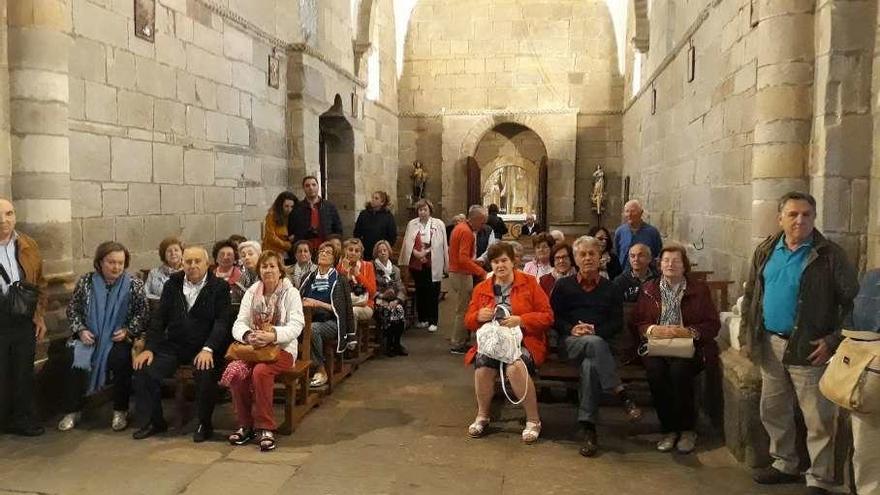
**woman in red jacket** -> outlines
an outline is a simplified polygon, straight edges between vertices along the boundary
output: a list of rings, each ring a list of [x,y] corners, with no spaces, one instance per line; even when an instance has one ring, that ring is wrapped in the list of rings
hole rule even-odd
[[[506,366],[505,373],[516,395],[521,398],[525,395],[523,406],[526,412],[526,426],[522,433],[522,441],[528,444],[536,442],[540,434],[541,426],[534,384],[529,374],[542,364],[547,354],[547,334],[553,322],[553,315],[548,298],[535,278],[515,269],[514,264],[515,254],[512,244],[500,242],[488,248],[487,255],[494,275],[475,286],[465,317],[465,326],[472,332],[476,332],[479,327],[495,318],[497,306],[506,306],[510,315],[500,320],[501,325],[511,328],[519,326],[523,335],[522,359]],[[468,435],[473,438],[481,437],[490,421],[490,405],[494,392],[495,383],[501,363],[480,353],[475,344],[468,352],[465,358],[467,364],[473,363],[475,368],[475,390],[478,407],[476,418],[468,429]]]
[[[652,395],[664,436],[657,445],[658,451],[667,452],[675,448],[681,453],[689,453],[694,450],[697,436],[694,430],[696,415],[694,400],[694,377],[707,364],[711,366],[716,363],[718,351],[715,339],[720,327],[719,315],[706,284],[689,277],[690,265],[685,248],[679,245],[672,245],[662,248],[660,255],[661,278],[644,283],[632,318],[643,339],[656,338],[693,337],[697,353],[691,359],[647,356],[643,358]]]

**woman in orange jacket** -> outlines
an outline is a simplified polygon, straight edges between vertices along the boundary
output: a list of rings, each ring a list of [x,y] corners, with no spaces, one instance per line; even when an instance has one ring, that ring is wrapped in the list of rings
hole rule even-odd
[[[264,225],[264,229],[261,246],[263,250],[271,250],[281,254],[286,264],[291,264],[291,259],[290,252],[292,244],[287,228],[288,222],[288,216],[297,202],[296,196],[291,191],[283,191],[276,197],[265,218]]]
[[[487,255],[493,271],[493,277],[480,282],[473,290],[471,300],[465,316],[465,326],[472,332],[476,332],[481,326],[497,317],[500,324],[506,327],[520,327],[523,335],[522,359],[504,367],[516,395],[521,398],[525,395],[523,404],[526,414],[526,426],[522,433],[523,442],[529,444],[536,442],[540,434],[541,426],[534,384],[530,376],[545,360],[547,353],[547,335],[554,319],[548,297],[539,285],[537,279],[514,268],[515,253],[512,244],[500,242],[488,248]],[[475,420],[468,428],[468,435],[473,438],[481,437],[490,421],[489,411],[497,375],[502,363],[480,353],[475,344],[466,355],[465,362],[475,364],[475,390],[478,408]],[[504,305],[509,312],[509,317],[495,310]]]

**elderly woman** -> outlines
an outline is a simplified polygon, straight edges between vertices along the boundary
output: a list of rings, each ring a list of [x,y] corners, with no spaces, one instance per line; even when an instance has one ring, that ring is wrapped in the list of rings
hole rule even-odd
[[[630,420],[637,421],[642,417],[641,411],[628,396],[617,372],[617,364],[611,350],[611,343],[620,333],[623,323],[623,308],[620,294],[609,281],[600,275],[600,260],[603,248],[602,243],[593,237],[583,236],[574,241],[573,248],[578,271],[575,276],[561,278],[556,283],[550,298],[555,318],[555,327],[561,353],[580,368],[578,421],[584,430],[584,441],[579,453],[586,457],[593,457],[598,453],[599,447],[596,426],[599,409],[599,400],[603,393],[613,394],[621,401]]]
[[[552,273],[553,269],[550,259],[551,250],[557,241],[548,234],[539,234],[534,237],[533,244],[535,256],[533,260],[525,264],[523,271],[533,276],[538,280],[545,275]]]
[[[434,209],[433,205],[429,200],[423,199],[416,203],[417,218],[410,221],[407,225],[398,262],[399,266],[407,266],[415,287],[415,302],[418,319],[417,328],[427,328],[431,332],[436,332],[439,318],[439,301],[441,281],[448,270],[448,252],[447,231],[442,221],[432,216]]]
[[[327,375],[323,350],[324,339],[337,339],[337,353],[343,352],[346,347],[356,345],[355,336],[355,323],[351,300],[351,291],[347,277],[341,276],[334,268],[340,255],[331,242],[327,241],[319,246],[317,252],[317,269],[305,276],[300,288],[303,307],[312,308],[312,326],[311,355],[315,371],[310,384],[313,387],[321,387],[327,383]]]
[[[132,378],[131,342],[144,330],[148,311],[143,282],[125,271],[130,264],[130,254],[124,246],[108,240],[97,247],[93,260],[94,272],[81,276],[77,282],[67,309],[67,316],[72,334],[68,346],[72,349],[73,363],[64,394],[64,415],[58,425],[58,430],[65,431],[73,429],[80,418],[85,395],[101,390],[109,379],[113,384],[113,415],[111,426],[115,432],[126,429]]]
[[[390,210],[390,202],[388,194],[384,191],[374,191],[369,202],[368,202],[358,216],[353,231],[353,237],[360,239],[364,247],[364,258],[372,261],[374,246],[383,239],[389,243],[395,243],[397,236],[397,228],[394,216]]]
[[[549,297],[557,281],[561,278],[574,275],[578,272],[575,267],[574,255],[571,246],[563,242],[564,243],[555,244],[550,253],[550,263],[553,268],[552,272],[543,276],[538,280],[541,287]]]
[[[363,260],[363,245],[359,238],[350,238],[343,243],[344,258],[338,263],[336,270],[342,275],[346,277],[351,288],[351,296],[353,309],[356,322],[366,322],[373,318],[376,290],[376,276],[373,264]]]
[[[240,303],[246,291],[255,283],[259,281],[258,260],[263,251],[260,242],[247,240],[242,242],[238,246],[239,263],[241,266],[241,275],[238,280],[231,288],[232,303]]]
[[[184,246],[181,240],[175,237],[168,237],[161,241],[158,249],[159,257],[162,263],[161,265],[150,270],[146,281],[145,288],[146,295],[148,299],[158,300],[160,296],[165,283],[172,274],[182,269],[183,258],[182,255]]]
[[[520,327],[523,335],[521,359],[505,366],[505,372],[516,395],[522,399],[526,415],[526,425],[521,436],[524,443],[530,444],[536,442],[540,434],[541,426],[534,384],[530,376],[543,362],[547,353],[547,334],[553,322],[553,315],[547,296],[540,288],[536,279],[514,269],[514,250],[508,242],[498,242],[488,249],[488,258],[493,270],[493,277],[483,281],[475,287],[465,316],[465,326],[474,333],[484,324],[494,319],[500,319],[499,323],[507,328]],[[465,363],[473,363],[475,370],[474,384],[478,409],[475,420],[468,428],[468,435],[473,438],[482,437],[490,421],[490,408],[496,381],[502,363],[481,354],[479,348],[475,345],[467,352]],[[501,306],[505,307],[506,312],[495,312]]]
[[[236,342],[252,345],[257,348],[275,345],[279,346],[278,359],[273,362],[251,363],[239,360],[231,361],[224,373],[220,383],[229,386],[239,427],[228,439],[232,445],[243,445],[258,437],[260,451],[270,451],[275,449],[274,431],[277,427],[273,414],[273,402],[274,380],[277,375],[293,367],[297,354],[297,339],[304,326],[304,315],[299,293],[286,276],[282,256],[274,251],[266,251],[260,255],[257,263],[260,279],[247,290],[242,300],[238,316],[232,328],[232,335]]]
[[[212,251],[212,256],[214,260],[213,272],[217,277],[227,281],[230,287],[234,286],[238,281],[242,274],[241,270],[238,266],[238,256],[237,245],[228,240],[221,240],[214,244]]]
[[[262,239],[262,247],[267,250],[272,250],[281,254],[286,261],[287,257],[287,253],[291,250],[291,239],[288,230],[288,219],[290,214],[297,202],[296,196],[291,191],[283,191],[277,195],[268,211],[264,221],[264,229]]]
[[[390,261],[391,247],[387,241],[382,240],[377,243],[373,250],[373,261],[377,285],[377,291],[375,299],[376,317],[378,325],[384,336],[385,354],[390,357],[408,355],[406,349],[402,346],[400,341],[405,328],[405,313],[404,302],[406,298],[406,291],[402,281],[400,269]]]
[[[662,248],[660,255],[661,278],[643,284],[632,319],[643,338],[657,338],[661,339],[678,337],[693,338],[696,350],[694,357],[689,359],[680,358],[647,356],[643,358],[654,403],[664,435],[657,445],[658,451],[667,452],[675,448],[681,453],[689,453],[694,450],[697,438],[695,430],[696,414],[694,399],[694,377],[706,364],[713,365],[717,362],[718,351],[715,338],[720,328],[720,320],[707,285],[689,276],[690,265],[685,248],[679,245],[672,245]]]
[[[312,260],[311,246],[308,241],[300,240],[295,243],[293,248],[295,260],[294,264],[290,266],[288,270],[293,283],[295,287],[299,288],[303,280],[307,275],[315,270],[317,266]]]
[[[600,274],[607,279],[613,281],[622,271],[618,257],[615,253],[613,242],[613,238],[610,232],[605,227],[595,226],[589,230],[588,235],[593,237],[603,243],[603,252],[600,261]]]

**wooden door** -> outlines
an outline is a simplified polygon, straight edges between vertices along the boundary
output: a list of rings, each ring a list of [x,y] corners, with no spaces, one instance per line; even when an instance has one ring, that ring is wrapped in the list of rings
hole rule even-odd
[[[480,169],[479,165],[474,157],[468,155],[467,160],[467,204],[465,207],[465,213],[471,205],[482,204],[481,191],[482,189]]]

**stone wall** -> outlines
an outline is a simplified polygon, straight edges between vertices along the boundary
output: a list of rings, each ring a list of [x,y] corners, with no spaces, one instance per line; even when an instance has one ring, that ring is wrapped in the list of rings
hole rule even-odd
[[[651,24],[651,48],[647,55],[647,71],[642,72],[642,90],[629,102],[623,118],[623,174],[631,178],[630,197],[641,200],[646,208],[648,221],[659,228],[665,240],[675,240],[696,245],[700,250],[691,248],[692,260],[698,263],[700,270],[714,270],[716,279],[743,280],[752,244],[750,235],[752,155],[755,123],[756,63],[757,37],[750,24],[750,2],[746,0],[722,0],[703,10],[704,1],[684,8],[679,2],[653,1]],[[696,54],[695,76],[692,82],[687,81],[688,40],[692,41]],[[683,29],[678,25],[684,18],[695,19],[694,24]],[[679,38],[672,39],[670,32],[679,33]]]
[[[867,233],[867,254],[866,267],[871,268],[880,268],[880,144],[880,94],[880,44],[880,11],[878,11],[874,28],[875,41],[873,58],[872,91],[873,135],[873,159],[870,176],[869,215]]]
[[[429,171],[428,195],[439,205],[444,219],[466,209],[466,154],[483,134],[500,122],[530,122],[543,128],[530,127],[547,145],[549,156],[549,217],[552,222],[594,221],[589,212],[589,192],[596,163],[603,163],[611,179],[619,183],[620,159],[620,109],[624,85],[617,62],[617,49],[612,18],[605,1],[561,1],[550,4],[536,0],[514,2],[424,0],[417,3],[409,24],[400,89],[401,135],[401,182],[399,202],[404,202],[409,191],[407,177],[413,160],[420,159]]]
[[[8,0],[0,0],[0,196],[11,197],[11,160],[10,149],[9,80],[8,38],[7,17]]]
[[[134,253],[134,267],[154,265],[156,245],[166,235],[177,234],[192,243],[209,243],[234,233],[258,238],[267,205],[288,183],[285,113],[286,81],[282,76],[278,90],[267,85],[268,56],[282,41],[271,33],[243,23],[230,11],[209,8],[212,4],[195,1],[162,0],[157,3],[155,44],[133,36],[132,2],[73,0],[73,46],[70,57],[70,146],[74,269],[78,272],[88,269],[94,247],[105,238],[121,241]],[[262,6],[249,3],[245,10],[255,16]],[[286,70],[282,57],[281,74]]]

